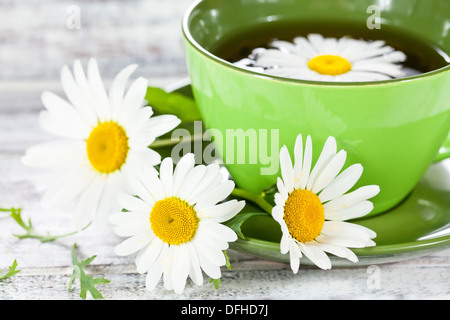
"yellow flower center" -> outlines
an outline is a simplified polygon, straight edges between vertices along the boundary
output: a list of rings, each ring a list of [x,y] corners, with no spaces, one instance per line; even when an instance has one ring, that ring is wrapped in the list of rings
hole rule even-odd
[[[308,67],[312,70],[324,75],[330,75],[334,76],[346,73],[350,71],[352,67],[351,63],[346,59],[339,56],[331,55],[321,55],[316,57],[315,57],[308,62]]]
[[[187,202],[176,197],[161,199],[155,203],[150,214],[150,221],[152,230],[156,236],[164,242],[171,245],[178,245],[190,241],[194,235],[198,227],[199,219],[197,218],[195,210]]]
[[[302,243],[312,241],[319,235],[323,227],[325,221],[324,208],[318,196],[311,191],[298,189],[290,193],[284,207],[284,219],[292,237]]]
[[[87,155],[90,162],[94,169],[101,173],[110,173],[120,169],[125,162],[129,148],[128,143],[128,137],[127,137],[124,129],[115,122],[103,122],[93,129],[87,140]]]

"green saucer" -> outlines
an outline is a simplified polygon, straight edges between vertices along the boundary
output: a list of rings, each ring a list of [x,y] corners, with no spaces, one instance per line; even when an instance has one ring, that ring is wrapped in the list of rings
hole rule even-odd
[[[405,200],[396,207],[386,212],[364,219],[359,219],[351,222],[365,226],[376,232],[378,236],[373,240],[378,244],[374,247],[352,249],[359,258],[359,262],[355,263],[330,255],[334,267],[340,267],[361,266],[394,262],[430,254],[450,247],[450,158],[431,165],[427,172],[415,188]],[[243,224],[241,229],[246,240],[239,239],[235,242],[230,244],[231,249],[263,258],[281,262],[289,263],[289,254],[284,255],[280,253],[279,244],[281,234],[280,225],[268,216],[255,216],[250,218]],[[189,84],[183,83],[172,87],[170,91],[175,91],[188,96],[193,96]],[[313,265],[305,256],[301,261],[301,265]]]

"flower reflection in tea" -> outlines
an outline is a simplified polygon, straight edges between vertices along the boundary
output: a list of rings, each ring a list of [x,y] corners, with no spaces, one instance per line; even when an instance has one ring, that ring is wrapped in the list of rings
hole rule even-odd
[[[409,75],[401,65],[407,58],[404,53],[386,45],[385,41],[371,41],[357,40],[349,37],[335,38],[325,38],[319,34],[310,34],[306,37],[297,37],[291,42],[279,40],[272,41],[267,49],[263,48],[258,48],[253,51],[250,56],[235,63],[239,67],[246,68],[254,71],[276,76],[313,81],[342,82],[359,82],[388,80]]]

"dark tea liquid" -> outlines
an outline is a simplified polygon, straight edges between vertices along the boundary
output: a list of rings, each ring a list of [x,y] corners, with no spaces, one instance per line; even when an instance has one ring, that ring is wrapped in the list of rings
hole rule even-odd
[[[233,35],[223,39],[217,43],[215,47],[210,49],[215,55],[231,63],[238,61],[249,56],[254,49],[259,48],[267,48],[270,42],[276,39],[292,42],[295,37],[301,36],[305,37],[311,33],[318,33],[325,37],[329,37],[340,38],[346,36],[367,41],[374,40],[381,40],[385,41],[387,45],[406,54],[407,58],[403,65],[412,72],[407,73],[412,74],[429,72],[447,66],[450,62],[450,56],[434,44],[430,43],[412,36],[405,32],[386,25],[381,25],[381,29],[369,29],[364,25],[338,22],[340,23],[320,22],[321,21],[308,22],[297,22],[278,21],[261,24],[260,26],[240,31],[239,34]]]

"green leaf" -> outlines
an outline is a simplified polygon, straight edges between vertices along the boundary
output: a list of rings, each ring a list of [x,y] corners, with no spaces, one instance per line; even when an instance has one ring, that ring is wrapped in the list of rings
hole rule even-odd
[[[195,101],[191,98],[176,92],[167,92],[161,88],[155,87],[148,87],[145,98],[150,106],[159,114],[171,114],[176,116],[183,122],[191,122],[201,120],[201,116],[197,105]]]
[[[231,271],[231,266],[229,258],[227,254],[226,250],[223,250],[223,253],[225,257],[226,261],[226,263],[225,263],[229,271],[230,269]]]
[[[275,205],[274,198],[275,194],[278,193],[278,189],[276,183],[263,190],[262,195],[262,196],[265,200],[267,202],[271,205],[273,206]]]
[[[213,279],[211,277],[209,283],[213,283],[215,289],[218,290],[221,283],[221,279],[220,278],[218,279]]]
[[[231,219],[225,222],[224,224],[236,232],[236,233],[241,239],[245,239],[245,237],[241,229],[242,225],[245,221],[251,217],[256,216],[265,216],[269,215],[265,212],[241,212]]]
[[[221,279],[216,279],[210,278],[209,283],[213,283],[214,286],[216,290],[218,290],[221,283]],[[223,253],[225,257],[226,261],[225,265],[227,266],[228,270],[231,270],[231,266],[228,255],[227,254],[226,250],[223,250]]]
[[[80,262],[77,257],[76,250],[76,244],[74,244],[71,251],[72,255],[72,262],[74,270],[69,280],[68,290],[72,292],[72,286],[75,280],[75,279],[79,279],[80,285],[80,296],[82,299],[86,299],[86,295],[88,291],[89,291],[94,299],[103,299],[103,297],[99,291],[97,290],[96,285],[101,284],[108,283],[111,281],[102,277],[97,278],[93,278],[93,276],[89,276],[85,274],[84,268],[92,262],[96,257],[96,255],[90,257],[85,260]]]
[[[0,280],[3,280],[11,277],[20,272],[22,270],[18,270],[16,269],[18,265],[18,264],[16,260],[14,260],[13,264],[10,266],[8,272],[2,276],[0,276]]]

